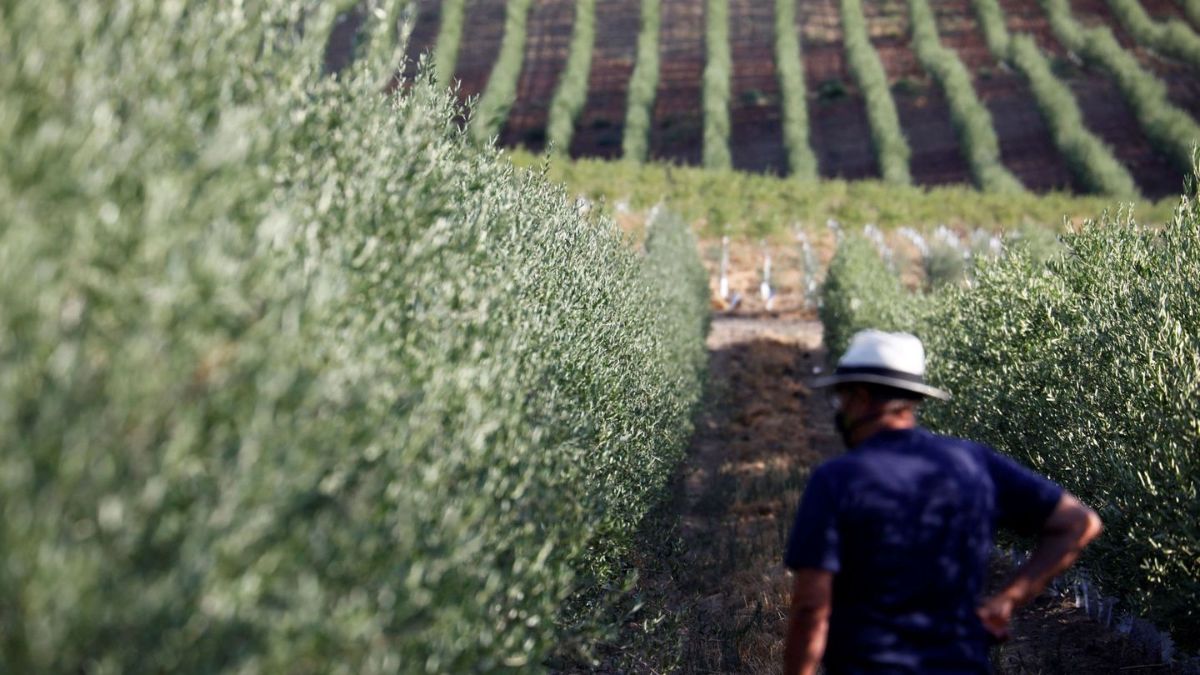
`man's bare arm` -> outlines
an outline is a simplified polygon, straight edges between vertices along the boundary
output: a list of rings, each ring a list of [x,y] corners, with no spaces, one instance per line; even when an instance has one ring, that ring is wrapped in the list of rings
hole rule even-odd
[[[785,675],[814,675],[824,653],[832,601],[832,573],[817,569],[803,569],[795,571],[788,631],[786,641],[784,671]]]
[[[984,602],[978,611],[985,627],[1001,640],[1008,636],[1008,626],[1013,610],[1029,602],[1039,594],[1053,578],[1073,564],[1084,547],[1099,535],[1103,528],[1098,515],[1072,495],[1065,493],[1043,527],[1038,544],[1026,562],[1019,568],[1001,591]]]

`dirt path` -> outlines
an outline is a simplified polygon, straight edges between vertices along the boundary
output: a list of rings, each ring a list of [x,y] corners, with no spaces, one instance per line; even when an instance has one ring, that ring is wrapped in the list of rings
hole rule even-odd
[[[827,398],[805,387],[817,368],[826,364],[819,322],[802,316],[760,317],[716,317],[709,337],[710,383],[687,461],[679,471],[674,497],[649,519],[636,555],[640,576],[634,595],[637,604],[620,636],[600,654],[603,666],[577,669],[595,672],[776,673],[780,669],[790,578],[780,562],[788,531],[808,472],[825,457],[841,451]],[[993,654],[997,673],[1171,673],[1133,647],[1120,635],[1087,618],[1063,597],[1046,595],[1017,616],[1013,640]],[[1004,573],[997,567],[992,576],[998,582]]]

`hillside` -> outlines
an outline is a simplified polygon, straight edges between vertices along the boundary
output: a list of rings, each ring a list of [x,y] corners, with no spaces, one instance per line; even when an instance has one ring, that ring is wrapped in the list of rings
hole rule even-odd
[[[880,166],[906,160],[911,182],[922,187],[970,182],[990,190],[986,170],[1006,170],[1031,192],[1064,191],[1131,196],[1130,178],[1139,194],[1153,198],[1179,193],[1200,114],[1200,65],[1189,53],[1200,41],[1181,4],[1170,0],[1100,0],[933,0],[934,31],[918,40],[912,24],[922,6],[901,0],[775,2],[767,0],[611,0],[593,12],[590,5],[566,0],[454,0],[419,0],[408,46],[410,63],[428,51],[440,55],[439,70],[452,70],[462,101],[481,95],[495,126],[479,125],[481,136],[495,135],[504,146],[544,150],[553,101],[572,76],[564,76],[572,48],[589,53],[585,99],[566,109],[569,142],[557,149],[575,157],[616,158],[640,130],[638,106],[649,104],[645,159],[695,165],[724,144],[734,169],[790,174],[789,152],[806,141],[822,178],[908,180],[908,175],[886,176]],[[802,68],[798,69],[775,26],[794,25]],[[639,58],[646,59],[637,85],[654,93],[631,102],[629,95]],[[784,126],[789,117],[806,131],[785,142]],[[781,94],[787,78],[803,86],[801,97]],[[1099,180],[1093,175],[1100,164],[1116,178]],[[579,40],[574,39],[580,21],[592,30]],[[1127,20],[1130,13],[1147,20],[1148,28]],[[782,53],[791,67],[779,68]],[[1022,51],[1026,38],[1037,46]]]

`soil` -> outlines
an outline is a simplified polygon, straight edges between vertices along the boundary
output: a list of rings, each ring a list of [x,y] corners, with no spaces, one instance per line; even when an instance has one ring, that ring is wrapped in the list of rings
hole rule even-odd
[[[636,0],[605,0],[603,4],[599,3],[595,18],[596,33],[586,102],[575,130],[570,151],[572,157],[600,157],[610,159],[620,157],[627,104],[627,85],[632,75],[636,57],[636,46],[640,25],[640,2]]]
[[[650,158],[687,165],[699,165],[702,159],[703,133],[702,94],[701,85],[706,56],[705,37],[705,2],[701,0],[662,0],[661,4],[659,49],[660,71],[650,136]]]
[[[786,174],[788,169],[783,137],[779,86],[774,57],[774,0],[729,0],[729,33],[733,71],[731,86],[730,115],[731,125],[730,144],[733,166],[738,169],[763,173]]]
[[[500,137],[501,144],[511,147],[522,146],[533,152],[543,151],[547,141],[546,130],[550,106],[567,60],[569,44],[573,30],[575,1],[571,0],[542,0],[533,4],[527,22],[527,34],[521,70],[517,86],[517,96]]]

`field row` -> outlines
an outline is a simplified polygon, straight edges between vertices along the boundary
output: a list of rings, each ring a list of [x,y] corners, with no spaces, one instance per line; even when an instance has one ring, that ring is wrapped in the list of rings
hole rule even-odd
[[[539,151],[548,145],[574,157],[625,157],[807,176],[871,178],[922,185],[973,183],[984,190],[1068,190],[1131,197],[1177,194],[1200,130],[1195,121],[1200,112],[1200,38],[1187,20],[1190,3],[1161,0],[967,0],[861,3],[856,0],[612,0],[598,12],[592,3],[569,0],[421,0],[409,46],[410,61],[430,51],[443,82],[452,71],[462,97],[480,96],[474,135]]]

